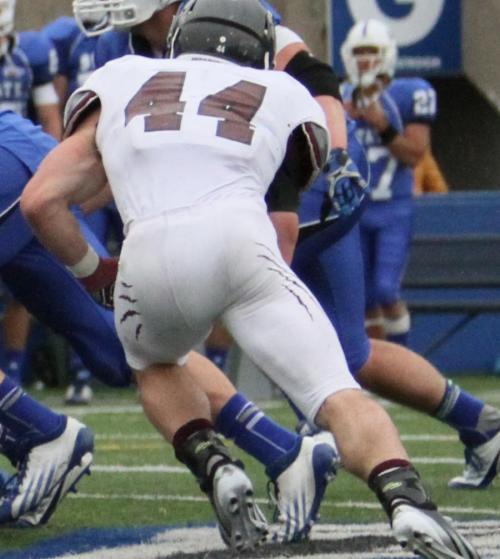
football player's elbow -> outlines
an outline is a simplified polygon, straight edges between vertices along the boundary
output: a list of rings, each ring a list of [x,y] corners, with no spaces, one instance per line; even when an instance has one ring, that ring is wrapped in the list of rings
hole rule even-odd
[[[54,205],[54,201],[52,197],[48,195],[48,190],[30,182],[25,189],[20,199],[21,210],[27,221],[35,228],[38,224],[50,218]]]

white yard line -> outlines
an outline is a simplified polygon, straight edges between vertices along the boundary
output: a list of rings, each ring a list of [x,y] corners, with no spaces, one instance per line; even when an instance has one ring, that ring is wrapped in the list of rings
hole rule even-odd
[[[178,495],[134,494],[135,495],[126,494],[79,493],[74,494],[70,493],[68,498],[91,500],[120,500],[143,501],[190,502],[207,502],[206,498],[202,495],[197,496],[185,495]],[[491,515],[500,516],[500,508],[483,508],[461,507],[448,507],[444,506],[439,509],[445,513],[480,515]],[[367,502],[349,501],[339,502],[324,500],[322,503],[322,507],[349,509],[355,508],[360,509],[380,509],[380,504],[373,502]],[[255,500],[260,504],[268,504],[267,499],[259,498]]]
[[[165,464],[149,464],[133,465],[111,464],[96,464],[91,467],[93,472],[109,473],[113,474],[118,473],[141,473],[164,474],[174,473],[176,474],[189,473],[187,469],[181,466],[176,466]],[[412,462],[417,464],[432,465],[459,465],[463,464],[463,459],[452,457],[412,457]]]

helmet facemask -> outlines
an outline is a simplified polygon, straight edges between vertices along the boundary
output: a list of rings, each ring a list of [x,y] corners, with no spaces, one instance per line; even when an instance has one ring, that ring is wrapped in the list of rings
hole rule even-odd
[[[96,36],[112,29],[122,29],[127,30],[148,20],[157,11],[170,4],[178,2],[180,0],[73,0],[73,11],[76,19],[80,27],[87,36]]]
[[[369,20],[365,22],[358,22],[350,31],[341,49],[341,53],[345,68],[350,82],[356,87],[367,88],[375,84],[384,76],[389,79],[393,77],[395,70],[397,54],[396,42],[391,36],[387,27],[383,23],[376,20]]]

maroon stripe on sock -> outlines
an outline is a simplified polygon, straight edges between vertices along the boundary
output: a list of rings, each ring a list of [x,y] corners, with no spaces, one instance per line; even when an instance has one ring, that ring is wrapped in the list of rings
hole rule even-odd
[[[388,470],[396,468],[402,468],[411,466],[411,464],[408,460],[396,458],[385,461],[377,465],[371,472],[369,476],[368,483],[370,487],[377,476],[383,473]]]

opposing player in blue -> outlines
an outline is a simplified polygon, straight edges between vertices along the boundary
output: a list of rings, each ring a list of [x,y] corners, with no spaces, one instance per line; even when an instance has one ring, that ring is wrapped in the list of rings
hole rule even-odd
[[[75,19],[67,16],[62,16],[42,27],[42,32],[47,35],[52,42],[57,52],[58,60],[58,69],[56,77],[56,89],[63,105],[74,90],[81,86],[95,68],[94,53],[98,36],[89,37],[83,33]],[[96,24],[101,19],[98,13],[91,23]]]
[[[34,316],[70,341],[88,368],[103,381],[114,386],[128,386],[131,376],[115,331],[112,312],[99,305],[69,271],[55,259],[39,244],[21,213],[19,202],[22,191],[41,161],[56,146],[56,141],[28,120],[10,111],[1,111],[0,116],[0,244],[0,278],[12,293]],[[7,486],[0,497],[0,524],[14,522],[29,525],[37,525],[47,521],[59,501],[89,466],[92,456],[92,442],[89,432],[79,423],[49,411],[30,399],[14,381],[2,375],[0,387],[0,449],[17,467],[18,473]],[[29,490],[33,483],[39,483],[40,492],[34,494]]]
[[[14,24],[15,12],[15,0],[1,0],[0,5],[0,110],[10,109],[24,116],[29,116],[41,124],[44,130],[56,138],[60,138],[62,127],[61,117],[53,82],[57,61],[57,56],[51,44],[41,33],[34,31],[15,32]],[[21,378],[27,356],[26,349],[31,319],[25,308],[9,296],[7,301],[3,325],[6,360],[5,365],[6,373],[16,379]]]
[[[386,25],[376,20],[357,22],[349,32],[342,48],[342,55],[349,81],[344,87],[343,94],[349,114],[354,118],[357,126],[356,135],[366,150],[371,172],[371,200],[361,218],[360,225],[365,267],[366,287],[366,311],[368,331],[373,335],[380,333],[388,339],[406,345],[410,326],[410,315],[401,297],[401,283],[407,261],[412,231],[414,175],[413,168],[423,156],[430,143],[430,127],[436,115],[436,93],[428,82],[420,78],[393,78],[397,60],[397,46]]]
[[[364,326],[364,279],[359,227],[356,223],[366,204],[358,205],[360,190],[349,193],[349,182],[345,196],[342,191],[342,180],[338,181],[336,172],[328,172],[302,196],[299,212],[301,232],[292,267],[316,295],[336,328],[351,371],[363,387],[379,395],[427,414],[444,422],[457,431],[465,449],[465,468],[463,474],[449,481],[449,488],[483,489],[489,487],[500,471],[500,412],[445,378],[428,361],[401,345],[381,340],[368,338]],[[356,138],[356,124],[351,121],[349,133],[349,152],[368,182],[371,168],[363,155],[364,151]],[[336,207],[328,216],[324,212],[335,203]],[[331,194],[335,195],[332,204],[325,204]],[[382,51],[381,55],[392,55],[390,51]]]
[[[94,59],[94,53],[97,37],[88,37],[82,32],[74,18],[66,16],[62,16],[43,27],[42,31],[52,42],[57,52],[58,62],[58,68],[54,83],[63,109],[69,95],[85,81],[95,68]],[[93,395],[93,391],[90,385],[91,376],[89,371],[84,366],[77,354],[70,350],[68,357],[68,369],[71,382],[66,391],[64,399],[65,403],[78,405],[89,404]],[[106,229],[108,210],[104,208],[95,212],[90,216],[85,217],[92,231],[103,245],[106,246]]]
[[[0,277],[17,299],[25,305],[32,314],[69,340],[87,366],[98,377],[108,384],[116,386],[128,386],[130,379],[130,372],[124,360],[124,355],[115,333],[112,311],[98,304],[68,270],[56,260],[38,243],[20,211],[19,200],[23,189],[42,160],[56,146],[56,141],[29,121],[9,111],[2,111],[0,115],[0,147],[2,163],[0,170],[1,197],[0,228]],[[88,237],[100,253],[105,255],[105,251],[87,230]]]

